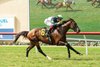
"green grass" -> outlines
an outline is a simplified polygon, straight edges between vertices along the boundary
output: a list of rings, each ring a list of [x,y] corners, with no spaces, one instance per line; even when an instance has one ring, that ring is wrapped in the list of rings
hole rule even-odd
[[[96,31],[99,32],[100,30],[100,8],[96,8],[92,6],[90,2],[88,2],[85,0],[76,0],[76,4],[71,6],[73,7],[74,10],[73,11],[69,10],[67,10],[64,8],[57,9],[59,10],[55,12],[55,8],[49,9],[43,8],[42,10],[41,5],[41,4],[36,5],[37,0],[30,0],[30,27],[31,29],[37,27],[42,27],[46,26],[44,23],[44,19],[50,16],[58,15],[59,14],[63,15],[64,19],[65,20],[66,20],[70,17],[74,19],[75,19],[75,20],[78,24],[81,30],[82,31],[86,31],[84,32],[90,31],[88,32],[92,31]],[[64,0],[53,0],[53,2],[62,1]]]
[[[77,23],[81,30],[81,32],[100,32],[100,8],[96,8],[92,6],[90,2],[88,2],[85,0],[76,0],[76,4],[71,6],[73,7],[72,8],[75,10],[71,11],[70,9],[66,10],[65,8],[61,8],[56,11],[55,12],[55,8],[50,9],[44,8],[42,10],[41,5],[41,4],[36,5],[37,1],[38,0],[30,0],[30,29],[36,28],[39,27],[45,27],[46,25],[44,23],[44,19],[50,16],[55,16],[59,14],[63,15],[64,19],[62,20],[67,20],[69,17],[74,19]],[[88,36],[87,34],[87,38],[92,39],[96,39],[94,38],[99,39],[100,39],[100,37],[98,37],[98,35],[93,36],[92,34],[92,36],[90,35]],[[62,1],[61,2],[64,0],[53,0],[54,3],[58,1]],[[79,38],[83,38],[83,36],[75,36],[76,39],[76,37]],[[75,37],[71,35],[72,36],[67,36],[70,37]],[[71,31],[73,30],[68,30]]]
[[[73,47],[84,55],[80,56],[71,51],[71,57],[69,60],[67,57],[67,49],[64,47],[42,47],[43,51],[51,57],[52,57],[53,60],[51,61],[47,60],[44,56],[39,53],[36,54],[35,51],[35,49],[32,49],[30,52],[29,57],[27,60],[25,56],[25,51],[27,47],[28,46],[0,46],[0,67],[57,67],[55,66],[60,67],[99,67],[100,65],[100,47],[89,47],[89,54],[87,57],[85,54],[85,47]]]

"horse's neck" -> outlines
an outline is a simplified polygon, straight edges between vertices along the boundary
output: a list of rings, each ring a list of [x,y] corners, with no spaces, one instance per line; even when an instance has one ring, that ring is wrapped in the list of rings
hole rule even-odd
[[[67,31],[68,33],[69,27],[65,26],[67,27],[63,27],[62,26],[63,30],[64,35]]]
[[[69,29],[69,27],[61,27],[63,26],[60,27],[57,29],[58,31],[61,35],[65,35],[66,33]]]
[[[66,21],[66,23],[61,26],[62,28],[63,34],[66,34],[66,31],[67,33],[70,28],[69,24],[70,26],[70,21]]]

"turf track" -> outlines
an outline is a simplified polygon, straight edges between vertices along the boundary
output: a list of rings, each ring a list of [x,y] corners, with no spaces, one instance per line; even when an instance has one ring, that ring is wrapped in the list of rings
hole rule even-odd
[[[82,53],[84,54],[81,56],[77,55],[71,51],[71,55],[72,55],[71,59],[68,59],[67,56],[67,49],[64,47],[56,47],[58,46],[54,47],[56,46],[51,47],[53,46],[49,47],[49,46],[44,47],[44,46],[42,47],[43,51],[51,57],[52,57],[53,60],[51,61],[48,60],[43,56],[39,53],[35,53],[35,49],[32,49],[30,52],[29,57],[27,60],[25,56],[25,51],[27,47],[28,46],[0,46],[0,67],[57,67],[55,66],[60,67],[95,67],[93,66],[98,67],[100,66],[100,47],[89,47],[89,54],[87,57],[85,54],[85,47],[73,47]]]

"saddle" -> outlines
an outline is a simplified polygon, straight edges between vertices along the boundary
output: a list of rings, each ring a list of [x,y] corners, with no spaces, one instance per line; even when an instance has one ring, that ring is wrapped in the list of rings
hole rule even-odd
[[[39,30],[39,34],[44,37],[48,35],[47,34],[48,29],[47,28],[43,28]]]
[[[51,34],[50,36],[51,32],[50,33],[48,28],[43,28],[39,30],[39,34],[43,37],[47,37],[49,41],[49,43],[52,43]],[[49,33],[48,34],[48,32],[49,32]]]

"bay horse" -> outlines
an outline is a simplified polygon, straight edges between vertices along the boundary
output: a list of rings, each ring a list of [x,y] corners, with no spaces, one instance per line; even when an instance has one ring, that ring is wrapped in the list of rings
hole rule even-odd
[[[42,4],[42,9],[43,7],[43,6],[47,8],[48,8],[47,5],[52,5],[50,6],[54,5],[52,2],[52,0],[38,0],[37,5],[40,3]]]
[[[70,53],[70,49],[76,53],[77,54],[81,55],[81,53],[77,51],[71,46],[70,45],[67,41],[66,38],[66,31],[67,33],[69,29],[71,29],[77,33],[81,32],[80,31],[80,29],[75,21],[71,18],[70,19],[63,21],[61,22],[63,23],[58,24],[59,26],[51,33],[51,37],[52,45],[59,45],[57,46],[61,45],[65,45],[67,47],[68,51],[68,58],[72,57],[71,56]],[[29,47],[26,49],[26,57],[28,57],[29,52],[35,45],[37,47],[38,51],[48,59],[51,60],[51,58],[43,52],[40,46],[39,42],[42,42],[47,44],[51,44],[51,42],[49,42],[49,40],[47,36],[42,36],[40,31],[44,29],[44,30],[47,28],[35,28],[30,31],[25,31],[19,32],[16,36],[14,41],[12,42],[15,43],[17,41],[20,36],[22,36],[28,39],[29,39],[30,43]]]
[[[56,9],[56,10],[62,7],[65,7],[67,11],[68,7],[69,8],[72,10],[74,9],[70,6],[73,4],[75,4],[74,0],[68,0],[65,2],[60,2],[56,3],[55,7]]]
[[[100,0],[87,0],[88,2],[92,1],[92,6],[93,6],[97,3],[99,4],[95,7],[99,7],[100,5]]]

